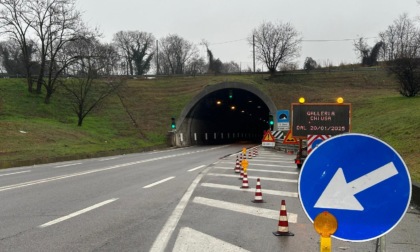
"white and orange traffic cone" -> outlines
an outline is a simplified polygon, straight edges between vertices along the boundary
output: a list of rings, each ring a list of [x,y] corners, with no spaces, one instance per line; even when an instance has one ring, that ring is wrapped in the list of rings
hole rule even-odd
[[[282,200],[281,203],[280,213],[278,225],[278,231],[272,233],[276,236],[294,236],[294,234],[290,232],[289,233],[288,222],[287,211],[286,209],[285,200]]]
[[[253,202],[256,203],[262,203],[264,202],[262,196],[262,192],[261,187],[260,178],[257,178],[257,182],[256,187],[255,196]]]
[[[240,173],[240,169],[241,171],[240,166],[239,160],[238,157],[236,161],[235,170],[234,168],[235,173]]]
[[[248,189],[249,187],[247,175],[248,174],[244,172],[243,176],[242,185],[240,188],[243,189]]]

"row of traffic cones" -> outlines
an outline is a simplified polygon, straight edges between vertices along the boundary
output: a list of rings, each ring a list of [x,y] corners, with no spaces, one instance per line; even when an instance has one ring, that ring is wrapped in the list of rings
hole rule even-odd
[[[282,200],[281,203],[279,219],[278,226],[278,230],[272,233],[276,236],[294,236],[294,234],[289,231],[288,224],[288,220],[285,200]],[[247,174],[241,166],[240,160],[246,159],[246,154],[243,158],[242,153],[237,157],[235,167],[235,173],[240,173],[240,179],[242,179],[242,184],[241,189],[248,189],[249,187],[248,178]],[[260,178],[257,179],[256,189],[254,199],[252,202],[257,203],[264,203],[262,195],[262,191]],[[255,146],[252,151],[251,150],[248,152],[253,154],[248,155],[250,160],[254,156],[258,155],[258,150]]]

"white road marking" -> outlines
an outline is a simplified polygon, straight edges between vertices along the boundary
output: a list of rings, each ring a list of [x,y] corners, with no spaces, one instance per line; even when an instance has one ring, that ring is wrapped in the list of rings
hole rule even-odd
[[[143,187],[144,188],[150,188],[152,187],[160,184],[170,180],[176,177],[173,176],[171,177],[169,177],[167,178],[156,182]]]
[[[69,219],[77,216],[95,209],[103,206],[110,203],[115,201],[119,199],[118,198],[114,198],[94,205],[92,206],[81,210],[68,215],[54,220],[39,226],[40,228],[44,228],[58,223]]]
[[[130,166],[160,160],[170,158],[176,156],[178,157],[212,150],[225,147],[223,146],[219,147],[215,147],[210,149],[201,150],[185,153],[183,153],[176,155],[165,156],[154,158],[143,160],[132,162],[120,164],[104,168],[96,169],[91,170],[82,172],[75,173],[53,177],[21,183],[7,186],[0,187],[0,192],[3,191],[9,190],[26,187],[28,186],[40,184],[54,181],[86,175],[115,169],[124,168]]]
[[[257,159],[253,159],[248,161],[251,163],[260,162],[277,163],[292,163],[295,161],[293,160],[266,160],[262,159],[258,160]]]
[[[252,176],[248,176],[248,179],[255,179],[260,178],[263,182],[264,180],[269,181],[285,182],[294,183],[298,183],[298,180],[296,179],[286,179],[276,178],[264,177]],[[222,174],[211,173],[207,174],[210,176],[223,177],[228,177],[239,178],[239,175],[227,174]]]
[[[250,163],[249,166],[256,167],[274,167],[283,168],[292,169],[296,169],[296,165],[292,164],[288,165],[283,165],[267,164],[262,164]]]
[[[71,164],[60,165],[53,167],[56,168],[60,168],[65,167],[74,166],[82,164],[83,163],[69,163]]]
[[[252,188],[244,189],[240,188],[240,186],[234,186],[218,184],[210,183],[202,183],[201,186],[215,188],[221,189],[225,189],[239,191],[249,191],[251,192],[256,189],[253,189]],[[263,194],[267,194],[279,196],[292,197],[296,198],[298,197],[298,193],[294,192],[280,191],[264,189],[262,191]]]
[[[165,249],[171,236],[175,229],[185,209],[192,194],[200,181],[204,175],[208,172],[209,168],[208,168],[202,173],[200,173],[192,183],[185,193],[167,221],[161,230],[159,234],[153,244],[149,252],[163,252]]]
[[[104,158],[98,160],[100,161],[107,161],[117,159],[120,157],[108,157],[110,158]]]
[[[246,169],[249,171],[262,172],[272,173],[289,174],[298,174],[298,172],[282,171],[269,170],[255,169],[248,169],[250,168]],[[227,168],[228,167],[223,167],[213,166],[215,167],[211,167],[217,169],[222,169],[227,170],[227,169],[231,170],[230,169],[234,170],[234,168],[233,167]]]
[[[14,173],[0,174],[0,177],[4,176],[8,176],[18,174],[24,173],[31,172],[31,170],[26,170],[28,171],[14,172]]]
[[[188,170],[188,172],[191,172],[205,167],[205,165],[202,165],[195,168],[191,168],[193,169]]]
[[[217,200],[207,198],[199,197],[195,197],[192,202],[208,206],[232,211],[252,215],[259,217],[262,217],[270,219],[278,220],[279,218],[280,211],[276,211],[274,210],[257,207],[248,206],[246,205]],[[288,222],[293,223],[297,223],[297,214],[287,212]]]
[[[249,252],[249,251],[211,236],[197,231],[193,229],[186,227],[181,228],[176,240],[174,247],[172,251],[179,252],[186,252],[209,251],[218,251],[241,252]]]

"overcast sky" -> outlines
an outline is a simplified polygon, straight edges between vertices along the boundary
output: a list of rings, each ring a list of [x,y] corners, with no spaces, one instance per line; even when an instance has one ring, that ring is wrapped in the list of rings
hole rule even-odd
[[[149,32],[159,39],[170,34],[176,34],[191,42],[198,44],[204,39],[210,43],[210,48],[215,56],[223,62],[234,61],[241,64],[242,68],[252,65],[252,49],[245,38],[250,37],[251,31],[265,21],[278,22],[290,22],[301,34],[303,39],[301,52],[301,56],[296,60],[301,68],[306,57],[311,57],[320,64],[330,61],[335,65],[342,63],[352,63],[357,62],[357,57],[353,49],[353,40],[362,36],[368,38],[369,45],[373,46],[377,40],[378,34],[388,28],[401,14],[406,13],[413,18],[420,16],[420,5],[415,0],[264,0],[133,0],[78,0],[78,8],[83,12],[84,20],[92,27],[99,27],[104,36],[102,42],[111,42],[113,35],[119,31],[135,30]],[[204,48],[199,46],[202,56],[206,56]]]

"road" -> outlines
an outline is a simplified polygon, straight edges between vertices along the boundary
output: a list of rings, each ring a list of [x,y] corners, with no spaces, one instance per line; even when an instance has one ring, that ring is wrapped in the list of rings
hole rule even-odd
[[[297,193],[298,171],[293,163],[293,156],[267,149],[259,148],[259,155],[249,160],[248,175],[250,189],[241,189],[242,182],[234,171],[237,153],[245,146],[238,145],[195,147],[74,161],[0,170],[0,251],[256,251],[319,251],[318,236],[302,209]],[[416,234],[420,225],[418,209],[412,206],[399,225],[385,237],[387,251],[419,251],[420,239]],[[362,243],[352,243],[333,239],[333,251],[376,251],[376,240]],[[285,200],[289,221],[289,230],[295,234],[289,237],[275,237],[272,232],[277,231],[281,200]],[[264,203],[253,203],[257,178],[260,178]]]

